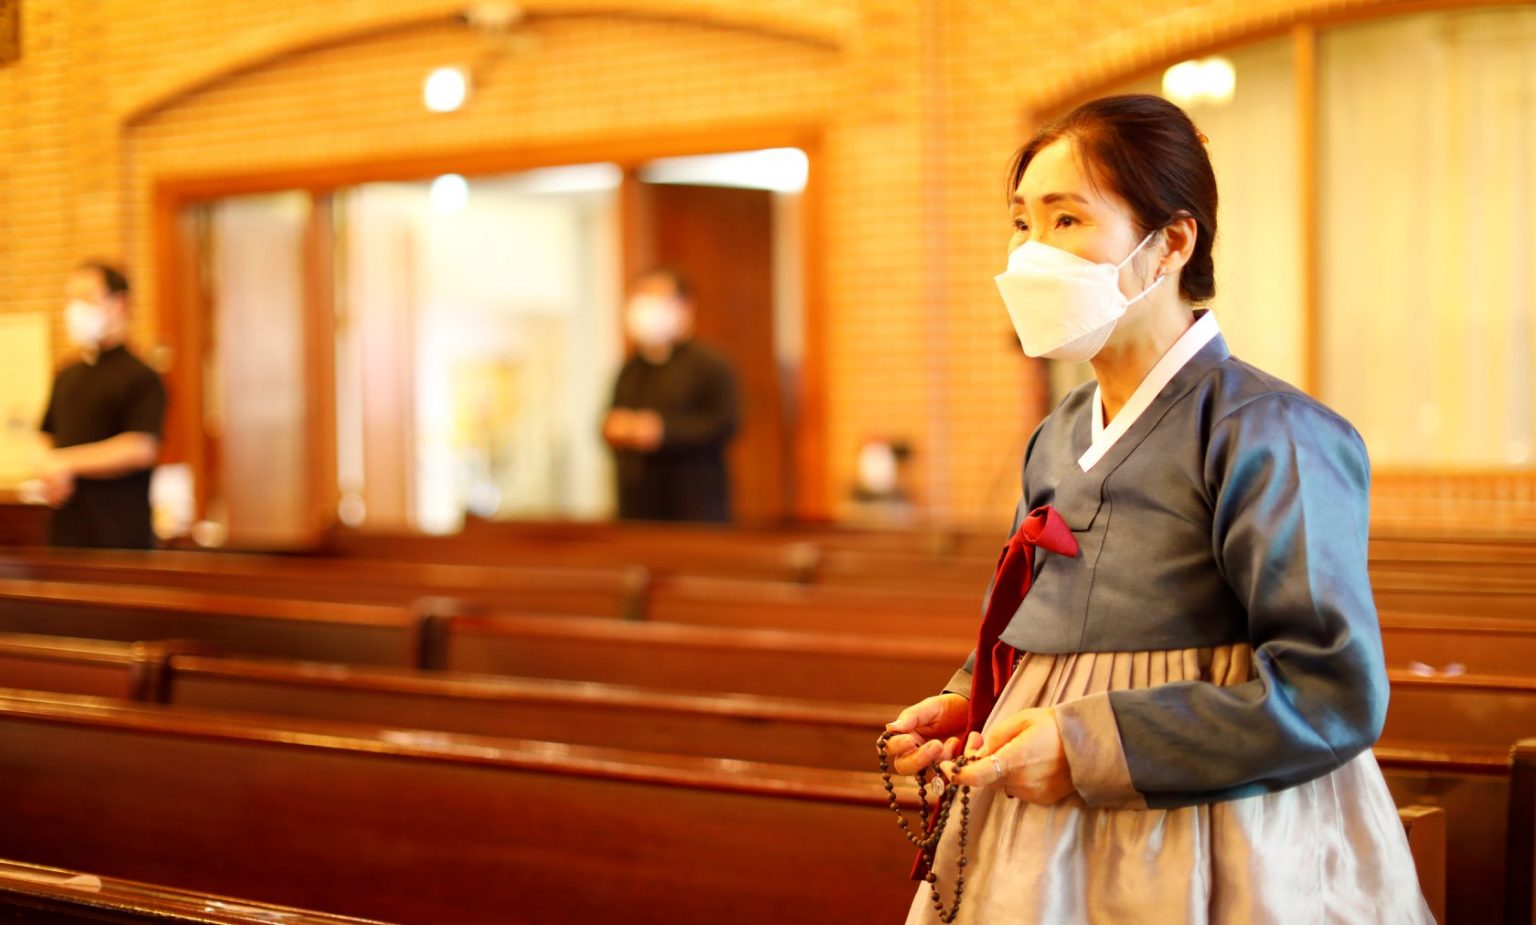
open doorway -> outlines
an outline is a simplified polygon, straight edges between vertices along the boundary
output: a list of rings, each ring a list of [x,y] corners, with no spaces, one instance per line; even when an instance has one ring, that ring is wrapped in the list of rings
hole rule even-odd
[[[786,150],[578,165],[464,177],[457,175],[204,199],[179,206],[177,277],[181,282],[181,344],[199,358],[195,426],[183,426],[203,516],[235,545],[294,546],[334,522],[370,529],[453,532],[469,517],[489,519],[602,519],[614,511],[612,464],[599,427],[623,355],[622,308],[626,278],[656,264],[676,265],[694,277],[699,305],[698,335],[728,357],[742,382],[744,424],[731,452],[734,509],[740,521],[769,522],[790,518],[796,503],[795,449],[803,352],[803,243],[801,197],[809,162],[803,151]]]
[[[792,517],[794,491],[793,435],[803,352],[803,321],[801,200],[809,164],[803,150],[775,149],[656,160],[641,166],[636,176],[632,264],[638,269],[661,264],[689,275],[695,288],[697,337],[723,354],[736,371],[741,395],[741,428],[728,453],[734,516],[743,522],[779,522]]]

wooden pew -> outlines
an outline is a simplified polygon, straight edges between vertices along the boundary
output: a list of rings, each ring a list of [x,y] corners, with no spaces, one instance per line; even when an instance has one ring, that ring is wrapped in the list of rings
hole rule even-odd
[[[679,693],[582,681],[419,672],[402,669],[218,657],[162,644],[129,644],[13,635],[0,637],[0,687],[99,695],[212,709],[383,724],[395,727],[588,744],[855,770],[871,769],[871,737],[903,705],[731,694]],[[1382,742],[1395,746],[1429,743],[1496,748],[1536,734],[1536,679],[1469,676],[1446,678],[1391,671],[1392,698]]]
[[[618,567],[604,569],[321,559],[297,556],[173,551],[144,552],[93,550],[0,550],[0,578],[76,583],[84,582],[150,586],[218,593],[357,603],[407,604],[422,596],[452,596],[485,605],[534,613],[563,613],[640,619],[650,575],[641,567]]]
[[[0,851],[59,866],[85,856],[118,875],[361,915],[387,914],[399,922],[478,921],[781,922],[787,908],[802,922],[890,920],[904,910],[913,886],[903,877],[909,850],[896,833],[875,776],[514,741],[434,736],[415,739],[361,726],[288,722],[277,726],[214,713],[123,708],[87,698],[40,698],[0,692],[0,783],[18,804],[17,824],[0,831]],[[1425,816],[1417,810],[1403,815],[1406,826]],[[154,839],[155,852],[138,850],[144,838]]]
[[[1394,742],[1452,742],[1467,746],[1504,747],[1514,740],[1536,737],[1536,677],[1508,677],[1476,675],[1426,677],[1399,670],[1389,670],[1392,693],[1382,740]]]
[[[328,535],[322,549],[329,555],[353,558],[400,558],[424,561],[497,561],[517,552],[545,565],[628,562],[651,565],[665,573],[811,581],[902,581],[910,575],[947,584],[955,574],[976,576],[984,587],[1005,539],[1004,531],[949,532],[936,541],[933,531],[866,532],[808,528],[758,529],[687,525],[655,525],[534,522],[483,524],[454,536],[379,533],[339,529]],[[1386,525],[1373,528],[1370,555],[1374,573],[1390,575],[1409,570],[1462,574],[1514,574],[1518,567],[1536,565],[1536,535],[1503,536],[1486,528],[1458,532],[1427,526],[1417,531]]]
[[[556,922],[782,923],[786,913],[805,923],[895,920],[912,896],[909,849],[889,816],[877,776],[516,741],[437,737],[419,742],[365,727],[290,721],[278,726],[196,711],[125,707],[82,698],[33,698],[0,694],[0,781],[12,810],[0,832],[0,855],[67,868],[87,859],[104,874],[406,923],[521,921]]]
[[[171,664],[165,702],[182,707],[351,722],[459,734],[554,741],[646,751],[865,772],[876,769],[874,736],[901,708],[895,705],[828,703],[808,700],[728,694],[684,694],[587,682],[463,675],[435,675],[403,670],[176,655]]]
[[[941,639],[891,639],[860,635],[621,622],[613,619],[458,614],[445,602],[428,602],[420,612],[376,605],[322,603],[153,589],[0,580],[0,631],[123,640],[177,638],[209,644],[229,653],[357,664],[390,665],[601,682],[679,690],[716,691],[870,703],[918,699],[951,675],[969,652],[969,642]]]
[[[1386,612],[1380,617],[1384,651],[1389,668],[1408,668],[1417,662],[1441,672],[1457,664],[1468,673],[1505,676],[1536,676],[1536,625],[1529,620],[1464,616],[1454,617]]]
[[[1507,901],[1505,885],[1504,831],[1515,823],[1508,748],[1494,749],[1447,746],[1439,748],[1421,744],[1410,747],[1379,745],[1373,750],[1398,807],[1431,806],[1442,808],[1446,815],[1445,918],[1439,919],[1442,923],[1480,923],[1500,920]],[[1421,869],[1421,878],[1433,882],[1438,878],[1426,876]]]
[[[875,768],[873,737],[903,706],[715,693],[685,693],[575,681],[433,673],[309,662],[263,661],[189,654],[177,647],[9,635],[0,636],[0,686],[69,694],[95,694],[149,702],[283,716],[365,722],[394,728],[551,740],[664,752],[865,771]]]
[[[164,696],[180,705],[390,724],[392,728],[534,737],[688,754],[703,754],[747,760],[790,761],[824,767],[863,770],[872,768],[870,735],[898,709],[894,706],[845,706],[736,697],[693,697],[574,684],[506,679],[427,677],[407,672],[319,665],[267,663],[176,655]],[[1395,735],[1398,726],[1422,733],[1413,723],[1399,721],[1405,698],[1398,690],[1388,724],[1388,738],[1380,751],[1389,757],[1414,750],[1412,736]],[[1454,694],[1477,690],[1465,680],[1408,678],[1394,680],[1397,685],[1444,686]],[[1435,728],[1445,728],[1445,714],[1458,712],[1454,703],[1439,702]],[[1530,716],[1530,711],[1510,708],[1511,718]],[[82,654],[93,659],[101,654],[88,645]],[[48,651],[50,664],[60,663],[59,651]]]
[[[1536,739],[1526,739],[1515,744],[1511,752],[1512,768],[1507,836],[1504,922],[1508,925],[1536,921]]]
[[[55,925],[154,925],[158,923],[186,923],[190,925],[273,925],[385,925],[377,921],[322,913],[158,886],[0,859],[0,920],[11,922],[46,922]]]
[[[1409,846],[1419,878],[1420,888],[1437,923],[1446,922],[1446,887],[1447,815],[1442,807],[1414,805],[1399,808],[1399,816],[1404,824]]]
[[[47,542],[47,525],[51,512],[46,506],[23,503],[14,489],[0,489],[0,545],[39,545]]]
[[[916,702],[944,683],[969,654],[971,643],[944,639],[885,639],[862,635],[797,633],[784,631],[623,622],[570,617],[528,617],[468,614],[445,616],[433,626],[442,642],[425,646],[427,651],[443,653],[441,659],[425,665],[454,671],[593,681],[677,690],[739,693],[861,703]]]
[[[35,561],[0,555],[0,572],[80,578],[86,583],[132,579],[200,589],[210,593],[335,600],[355,594],[358,599],[393,600],[400,607],[419,594],[447,595],[496,610],[636,618],[701,625],[757,627],[859,634],[880,638],[920,637],[973,638],[981,599],[980,594],[825,587],[712,578],[665,578],[651,582],[642,574],[476,569],[452,566],[398,566],[402,573],[417,568],[417,574],[380,588],[379,563],[304,563],[279,557],[209,556],[193,553],[173,562],[159,556],[138,556],[146,563],[142,572],[131,571],[136,560],[107,553]],[[1456,661],[1477,674],[1518,674],[1536,664],[1536,619],[1487,616],[1487,598],[1450,596],[1467,612],[1456,614],[1419,612],[1437,603],[1434,595],[1422,590],[1406,598],[1408,610],[1382,609],[1381,618],[1390,665],[1405,667],[1416,661],[1440,668]],[[151,596],[164,606],[188,606],[197,599],[147,591],[71,591],[66,582],[30,586],[0,579],[0,601],[21,602],[51,595],[103,600],[129,595]],[[134,638],[175,635],[168,631],[147,629]]]
[[[145,701],[153,700],[164,681],[170,655],[187,648],[173,643],[127,643],[49,636],[0,634],[0,687],[72,693]]]
[[[970,649],[960,618],[931,621],[955,627],[928,640],[914,635],[894,638],[880,629],[889,621],[882,607],[803,608],[794,601],[764,599],[727,619],[782,621],[800,629],[824,627],[819,641],[804,633],[722,627],[622,623],[616,620],[490,615],[452,616],[458,606],[438,601],[418,612],[402,607],[298,601],[154,589],[0,580],[0,631],[125,640],[181,638],[206,643],[233,654],[364,664],[426,667],[663,687],[889,703],[921,695],[947,678]],[[1516,677],[1536,675],[1536,623],[1520,620],[1426,617],[1386,613],[1381,623],[1389,666],[1406,670],[1416,661],[1440,671],[1454,663],[1470,674]],[[671,612],[676,619],[718,620],[733,613],[731,598],[723,596]],[[857,689],[843,683],[856,663],[872,666],[860,674],[873,685]],[[845,590],[775,588],[794,596],[844,594]],[[683,663],[703,664],[706,675],[698,678]]]
[[[304,601],[133,586],[0,580],[0,632],[54,635],[125,641],[152,639],[187,639],[241,654],[366,664],[414,665],[418,660],[420,618],[408,607]]]
[[[609,567],[617,564],[642,566],[660,573],[728,576],[753,579],[807,581],[813,576],[821,553],[814,544],[750,536],[727,527],[667,525],[634,529],[620,525],[567,525],[555,533],[520,529],[516,537],[470,533],[449,537],[402,533],[375,533],[359,531],[331,531],[315,553],[321,557],[378,560],[399,560],[484,565],[529,564],[553,567]]]
[[[569,614],[709,625],[740,625],[839,632],[843,622],[861,618],[851,630],[880,627],[886,635],[974,635],[986,582],[963,592],[862,589],[736,579],[678,577],[655,580],[642,568],[606,570],[548,569],[328,560],[237,554],[165,553],[153,554],[63,550],[58,553],[0,553],[0,578],[67,583],[103,583],[306,600],[406,604],[425,596],[450,597],[487,608],[536,614]]]
[[[985,587],[966,592],[850,588],[701,577],[670,577],[653,581],[643,608],[647,621],[702,626],[751,627],[814,632],[855,633],[885,639],[916,637],[974,639],[980,619]]]

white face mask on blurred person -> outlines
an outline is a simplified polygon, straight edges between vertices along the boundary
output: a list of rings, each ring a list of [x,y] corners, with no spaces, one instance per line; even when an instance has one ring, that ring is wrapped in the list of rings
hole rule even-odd
[[[79,348],[95,348],[100,346],[107,333],[108,321],[105,309],[93,303],[81,300],[72,300],[66,307],[65,315],[66,335],[70,343]]]
[[[994,278],[1026,355],[1073,361],[1089,360],[1101,349],[1128,307],[1151,292],[1165,277],[1161,275],[1140,293],[1128,299],[1119,288],[1119,271],[1158,233],[1149,233],[1120,264],[1098,263],[1033,240],[1011,252],[1007,271]]]
[[[683,310],[675,298],[641,295],[632,298],[626,307],[625,320],[628,335],[643,349],[655,350],[672,346],[682,337],[684,324]]]

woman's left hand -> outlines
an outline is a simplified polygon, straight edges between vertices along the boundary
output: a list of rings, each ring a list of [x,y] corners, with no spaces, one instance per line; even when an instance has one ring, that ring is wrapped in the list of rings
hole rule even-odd
[[[965,752],[971,759],[965,766],[955,771],[953,763],[947,762],[942,767],[950,781],[960,784],[975,787],[999,784],[1007,796],[1042,805],[1054,805],[1074,791],[1070,770],[1056,718],[1049,708],[1021,710],[995,723],[984,734],[972,733]]]

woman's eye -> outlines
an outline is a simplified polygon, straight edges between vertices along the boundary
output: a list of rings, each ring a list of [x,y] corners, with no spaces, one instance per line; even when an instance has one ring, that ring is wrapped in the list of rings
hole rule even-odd
[[[1075,217],[1068,215],[1063,215],[1058,217],[1057,222],[1057,227],[1068,227],[1077,224]]]
[[[1027,233],[1029,229],[1026,221],[1021,218],[1016,218],[1012,220],[1013,227],[1017,231]]]

